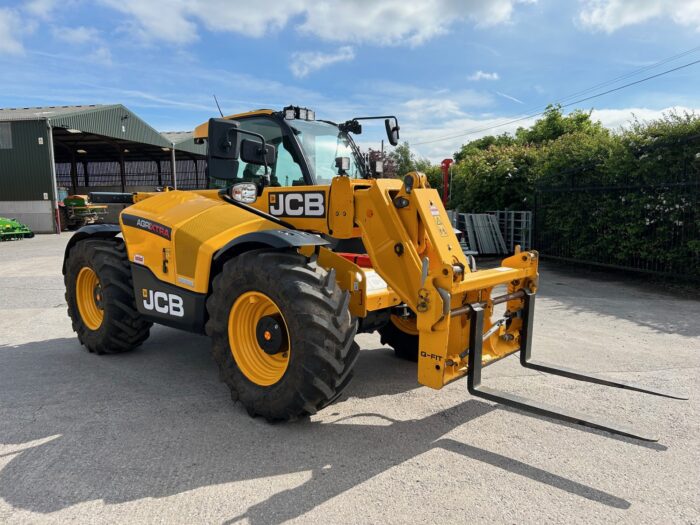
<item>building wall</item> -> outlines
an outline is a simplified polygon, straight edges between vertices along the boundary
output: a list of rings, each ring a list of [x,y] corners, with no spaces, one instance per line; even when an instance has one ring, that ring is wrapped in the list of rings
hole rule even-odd
[[[53,191],[47,123],[43,121],[12,121],[0,123],[3,128],[2,141],[0,145],[0,216],[15,218],[26,224],[36,232],[53,232],[52,196]]]
[[[44,200],[44,192],[47,200],[51,198],[53,190],[47,125],[45,121],[11,121],[0,123],[4,127],[8,126],[11,131],[11,148],[0,147],[0,201],[15,200]]]
[[[0,216],[15,219],[27,225],[34,233],[54,233],[54,217],[52,209],[52,200],[45,201],[40,200],[38,201],[0,201]]]

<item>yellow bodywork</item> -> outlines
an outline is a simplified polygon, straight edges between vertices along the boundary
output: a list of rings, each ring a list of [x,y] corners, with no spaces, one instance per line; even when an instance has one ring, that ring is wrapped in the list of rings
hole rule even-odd
[[[462,251],[437,191],[428,187],[425,175],[416,172],[409,174],[413,184],[409,192],[402,181],[393,179],[354,180],[337,176],[328,186],[294,186],[294,192],[324,192],[326,206],[323,217],[282,217],[294,228],[344,239],[361,238],[373,265],[373,270],[362,268],[325,248],[318,250],[318,264],[335,269],[338,286],[350,292],[350,312],[357,317],[365,317],[369,312],[406,304],[416,315],[415,329],[419,336],[418,380],[423,385],[438,388],[466,374],[469,332],[468,309],[457,310],[466,305],[479,302],[485,305],[484,331],[490,331],[483,344],[483,362],[487,363],[518,351],[521,319],[513,315],[509,324],[492,328],[493,306],[490,293],[501,285],[508,294],[521,290],[536,291],[538,256],[535,251],[517,252],[493,269],[472,272]],[[231,240],[250,232],[283,228],[279,224],[224,201],[216,190],[176,191],[137,195],[135,204],[123,212],[172,228],[170,239],[121,223],[130,260],[140,260],[162,281],[199,293],[208,293],[213,255]],[[266,187],[252,206],[267,213],[278,192],[289,192],[290,188]],[[523,308],[522,299],[512,299],[505,306],[513,314]],[[307,247],[300,250],[310,256],[315,248]]]
[[[127,247],[129,259],[149,268],[157,279],[199,293],[208,293],[211,264],[214,253],[232,239],[250,232],[280,228],[277,224],[259,217],[219,199],[217,191],[213,190],[200,192],[176,191],[141,195],[137,202],[122,213],[120,220]],[[144,220],[166,225],[171,228],[170,239],[124,223],[124,213],[137,216]]]
[[[262,115],[270,115],[274,113],[274,111],[270,109],[261,109],[237,114],[229,115],[222,118],[229,120],[234,120],[239,118]],[[208,138],[208,121],[195,128],[193,135],[193,139],[204,139]]]

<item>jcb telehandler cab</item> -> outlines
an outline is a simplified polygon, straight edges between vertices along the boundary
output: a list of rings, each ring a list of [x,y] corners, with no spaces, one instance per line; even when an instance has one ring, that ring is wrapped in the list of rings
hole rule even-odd
[[[358,331],[378,331],[399,356],[417,361],[419,383],[437,389],[466,375],[470,394],[555,418],[638,438],[651,439],[613,424],[603,423],[480,386],[481,368],[518,351],[523,366],[580,380],[674,397],[649,389],[533,362],[530,357],[535,300],[538,286],[538,253],[518,250],[495,268],[477,271],[468,264],[437,192],[429,187],[424,175],[415,171],[399,179],[373,178],[350,134],[361,133],[361,118],[339,124],[314,120],[313,111],[290,106],[280,112],[262,110],[209,121],[196,129],[194,138],[208,142],[208,175],[218,189],[91,196],[94,202],[119,201],[131,203],[120,215],[120,225],[93,225],[78,230],[66,248],[64,271],[69,315],[82,344],[97,354],[129,351],[146,341],[152,322],[210,335],[221,378],[251,414],[281,421],[314,413],[336,400],[350,380],[359,349],[353,338]],[[395,117],[383,117],[390,143],[398,143],[399,127]],[[505,303],[505,313],[494,318],[494,306]]]

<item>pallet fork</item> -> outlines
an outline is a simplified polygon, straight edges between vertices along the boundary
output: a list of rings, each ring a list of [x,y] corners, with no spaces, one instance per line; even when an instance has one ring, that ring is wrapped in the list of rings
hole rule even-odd
[[[657,442],[658,438],[643,435],[632,429],[613,423],[592,420],[589,416],[573,411],[568,411],[519,396],[490,388],[481,385],[484,306],[481,302],[469,305],[470,325],[467,384],[469,393],[473,396],[482,398],[508,406],[561,421],[577,424],[619,435],[650,442]],[[687,400],[688,396],[664,392],[626,382],[616,381],[594,374],[585,374],[566,368],[559,368],[532,360],[532,338],[535,300],[536,294],[523,289],[522,294],[523,301],[521,341],[520,350],[520,364],[524,367],[542,372],[577,380],[646,393],[653,395],[682,400]],[[496,298],[493,303],[501,302]]]

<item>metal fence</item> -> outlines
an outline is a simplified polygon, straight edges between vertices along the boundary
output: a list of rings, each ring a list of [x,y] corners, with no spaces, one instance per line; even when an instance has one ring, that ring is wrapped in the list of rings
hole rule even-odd
[[[653,273],[687,279],[700,280],[700,134],[676,137],[671,134],[628,143],[626,151],[606,162],[596,161],[581,164],[547,179],[547,186],[541,182],[536,188],[534,207],[534,246],[543,256],[627,270]]]
[[[668,182],[603,186],[570,184],[563,187],[537,188],[535,196],[534,231],[534,246],[544,257],[696,280],[700,280],[700,174],[689,164],[688,168]]]

